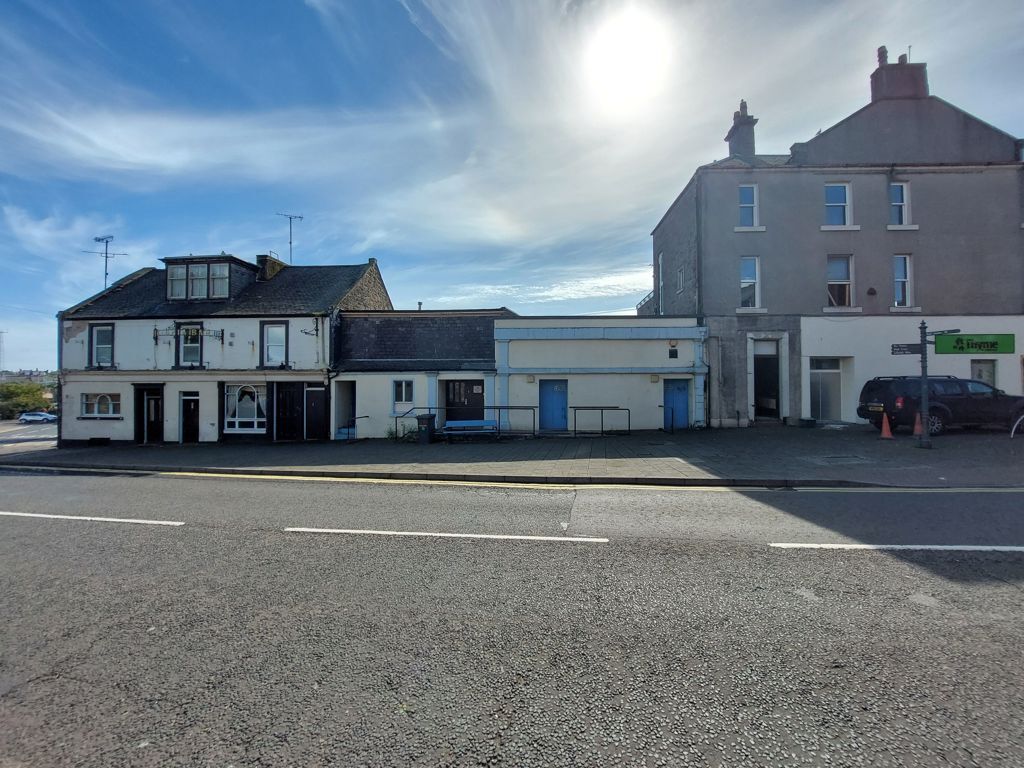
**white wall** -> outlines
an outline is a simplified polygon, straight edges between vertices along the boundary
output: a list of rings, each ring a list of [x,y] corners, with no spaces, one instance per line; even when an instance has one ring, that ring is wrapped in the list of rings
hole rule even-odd
[[[319,337],[301,331],[315,331],[314,317],[292,318],[202,318],[203,330],[224,330],[224,342],[212,337],[203,337],[203,362],[207,369],[245,370],[258,368],[260,360],[260,320],[277,321],[288,324],[288,359],[294,369],[319,369],[327,367],[329,358],[329,323],[320,317]],[[114,362],[118,370],[163,370],[172,368],[175,364],[175,336],[159,336],[156,345],[153,338],[153,329],[173,329],[175,320],[114,320]],[[83,370],[88,364],[89,325],[108,321],[62,321],[62,365],[64,370]]]
[[[678,358],[669,358],[669,351],[672,347],[669,340],[600,340],[575,339],[571,340],[512,340],[509,344],[509,367],[514,368],[558,369],[635,368],[660,368],[669,367],[688,368],[694,366],[694,342],[687,340],[675,340]]]
[[[867,380],[877,376],[896,375],[915,375],[920,373],[920,357],[916,355],[891,355],[891,345],[895,343],[919,343],[919,323],[924,320],[930,330],[958,329],[963,333],[986,334],[1015,334],[1015,353],[1006,355],[967,354],[961,355],[933,355],[934,347],[929,350],[929,374],[971,378],[971,359],[996,359],[996,386],[1010,394],[1024,395],[1024,316],[925,316],[911,314],[891,317],[805,317],[801,319],[801,416],[810,418],[809,357],[831,357],[848,358],[842,361],[842,421],[865,423],[855,415],[860,391]]]

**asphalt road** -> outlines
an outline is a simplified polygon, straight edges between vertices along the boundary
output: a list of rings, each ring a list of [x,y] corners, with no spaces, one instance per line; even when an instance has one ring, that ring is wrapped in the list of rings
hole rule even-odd
[[[47,424],[39,423],[21,424],[14,420],[0,421],[0,458],[4,455],[23,451],[27,448],[40,449],[56,446],[57,427],[55,423]]]
[[[148,520],[172,525],[0,516],[0,766],[161,766],[409,765],[1018,766],[1024,763],[1021,722],[1024,553],[1005,551],[779,549],[770,543],[1024,546],[1021,491],[954,493],[505,488],[138,476],[45,476],[2,474],[0,512]],[[291,531],[289,527],[558,538],[451,538]]]

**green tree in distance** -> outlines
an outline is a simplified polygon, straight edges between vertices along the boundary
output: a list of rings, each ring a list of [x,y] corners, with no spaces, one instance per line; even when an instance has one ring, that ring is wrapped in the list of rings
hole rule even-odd
[[[23,412],[49,409],[50,402],[44,395],[47,390],[43,385],[35,383],[20,382],[0,383],[0,419],[14,419]]]

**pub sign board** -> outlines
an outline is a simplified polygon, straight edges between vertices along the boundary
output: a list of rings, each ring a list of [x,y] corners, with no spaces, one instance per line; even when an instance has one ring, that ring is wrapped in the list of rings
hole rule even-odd
[[[940,354],[1013,354],[1015,350],[1015,334],[948,334],[935,336],[935,353]]]

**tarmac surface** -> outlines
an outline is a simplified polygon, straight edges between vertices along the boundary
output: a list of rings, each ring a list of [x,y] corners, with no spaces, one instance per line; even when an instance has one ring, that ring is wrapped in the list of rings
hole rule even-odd
[[[953,431],[933,439],[933,449],[921,449],[913,436],[900,432],[894,440],[881,440],[871,426],[820,427],[811,429],[777,426],[679,432],[636,432],[627,436],[581,437],[545,437],[496,441],[479,440],[423,445],[382,440],[317,443],[230,443],[183,445],[81,447],[57,449],[52,439],[21,437],[0,425],[0,465],[151,471],[179,471],[348,477],[580,484],[595,483],[683,485],[831,486],[958,487],[1024,485],[1024,437],[1010,440],[1007,431]]]

